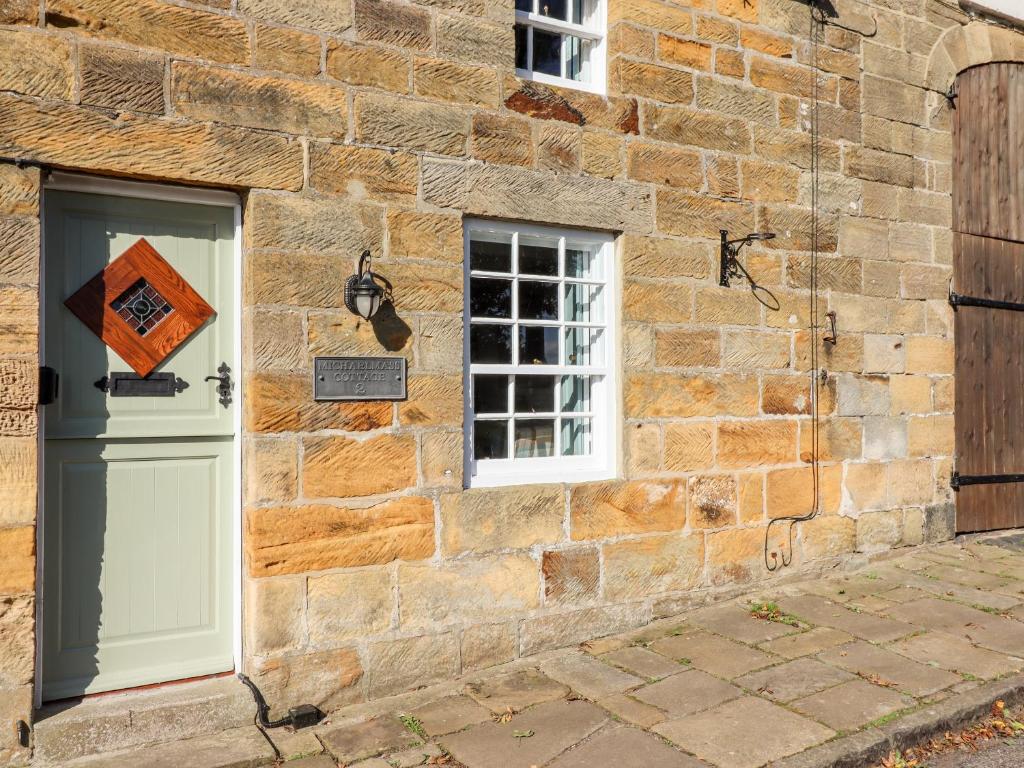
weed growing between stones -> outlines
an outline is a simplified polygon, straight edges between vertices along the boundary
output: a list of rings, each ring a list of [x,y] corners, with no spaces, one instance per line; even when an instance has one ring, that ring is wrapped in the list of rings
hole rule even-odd
[[[750,615],[755,618],[773,622],[780,623],[795,627],[799,627],[800,623],[797,618],[782,611],[778,605],[774,602],[755,602],[750,604]]]

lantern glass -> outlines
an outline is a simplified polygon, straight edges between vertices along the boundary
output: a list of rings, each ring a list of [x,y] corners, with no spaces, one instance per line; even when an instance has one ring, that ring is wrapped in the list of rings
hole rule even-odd
[[[381,301],[382,289],[374,282],[370,273],[365,273],[355,287],[355,305],[357,313],[365,319],[370,319],[379,309]]]

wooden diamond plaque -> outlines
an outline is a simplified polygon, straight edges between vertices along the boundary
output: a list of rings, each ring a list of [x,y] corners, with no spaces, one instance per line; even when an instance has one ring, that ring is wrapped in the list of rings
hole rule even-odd
[[[97,274],[64,302],[66,307],[115,352],[139,375],[145,377],[216,312],[143,237]]]

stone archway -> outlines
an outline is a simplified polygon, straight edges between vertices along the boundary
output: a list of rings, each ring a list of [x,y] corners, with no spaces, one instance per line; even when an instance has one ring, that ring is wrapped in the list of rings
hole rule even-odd
[[[1024,33],[978,21],[973,21],[966,25],[953,27],[944,32],[935,44],[929,57],[926,85],[928,89],[944,94],[948,92],[958,74],[964,70],[977,65],[996,62],[1024,62]]]

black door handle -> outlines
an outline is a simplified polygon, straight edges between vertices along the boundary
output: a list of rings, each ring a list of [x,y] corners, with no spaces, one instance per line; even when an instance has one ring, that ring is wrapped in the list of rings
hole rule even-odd
[[[59,375],[54,368],[42,365],[39,369],[38,396],[38,405],[48,405],[55,402],[59,393]]]
[[[209,376],[205,377],[204,381],[218,381],[217,391],[219,395],[219,402],[224,408],[228,408],[232,401],[232,396],[231,392],[233,385],[230,368],[225,361],[217,369],[219,376]]]

